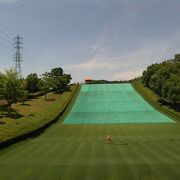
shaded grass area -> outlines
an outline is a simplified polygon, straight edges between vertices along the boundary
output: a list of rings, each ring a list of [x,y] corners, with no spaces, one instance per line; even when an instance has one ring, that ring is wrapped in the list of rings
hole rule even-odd
[[[178,112],[180,112],[180,102],[176,103],[177,104],[172,104],[172,103],[164,100],[164,99],[161,98],[157,101],[162,105],[167,106],[172,109],[173,109]]]
[[[11,113],[12,114],[8,114],[8,109],[7,109],[5,100],[1,100],[0,105],[0,119],[1,123],[2,121],[7,123],[13,119],[17,119],[22,117],[25,116],[32,115],[42,110],[48,106],[52,104],[53,100],[54,101],[61,96],[60,94],[50,93],[48,93],[46,102],[44,99],[44,96],[40,96],[32,99],[27,100],[24,104],[21,102],[15,103],[17,104],[12,104]]]
[[[149,89],[150,88],[144,87],[144,86],[141,82],[137,81],[135,81],[131,83],[134,89],[148,102],[156,109],[164,114],[177,121],[180,121],[180,112],[178,111],[178,107],[175,108],[168,103],[166,103],[157,95]]]
[[[26,134],[28,134],[37,130],[44,127],[44,126],[52,121],[53,121],[62,113],[69,102],[76,91],[77,85],[71,86],[71,90],[60,95],[50,94],[49,94],[48,98],[54,102],[49,101],[44,101],[44,97],[40,97],[36,99],[26,102],[28,105],[23,106],[25,105],[18,104],[14,105],[13,109],[14,109],[20,114],[24,116],[24,117],[17,119],[13,119],[9,117],[6,116],[0,120],[1,121],[0,128],[0,143],[6,142],[8,140],[22,136]],[[55,101],[54,100],[56,95],[58,97]]]

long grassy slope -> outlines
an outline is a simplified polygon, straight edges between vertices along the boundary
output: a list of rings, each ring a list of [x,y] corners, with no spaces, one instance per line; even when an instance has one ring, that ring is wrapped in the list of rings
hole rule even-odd
[[[30,139],[27,141],[16,144],[1,152],[0,153],[0,175],[1,179],[56,179],[65,178],[84,179],[88,177],[101,178],[106,178],[111,177],[115,178],[130,179],[178,179],[180,176],[179,167],[180,169],[180,126],[176,124],[166,125],[80,125],[78,126],[62,125],[58,123],[48,129],[41,135],[39,137]],[[105,142],[104,138],[107,133],[112,134],[113,139],[113,143],[109,144]]]
[[[158,124],[118,125],[62,125],[63,118],[61,117],[56,123],[47,129],[39,136],[13,145],[6,149],[0,152],[0,179],[4,180],[19,179],[47,180],[51,179],[55,180],[64,179],[117,179],[150,180],[175,180],[180,178],[180,122],[169,124]],[[113,143],[107,143],[104,138],[107,133],[111,134],[113,139]]]
[[[38,112],[33,113],[35,114],[25,115],[24,117],[17,119],[7,119],[6,124],[0,124],[0,145],[4,143],[5,142],[12,141],[13,143],[13,139],[17,140],[16,139],[27,134],[31,135],[30,134],[35,132],[56,120],[58,117],[64,110],[67,105],[70,101],[72,97],[75,93],[77,88],[77,84],[73,86],[72,85],[69,92],[65,92],[60,96],[57,99],[57,100],[52,103],[46,107],[45,107]],[[24,106],[23,110],[26,108]],[[46,104],[47,106],[47,103],[43,103]],[[39,102],[38,99],[37,102]],[[38,107],[35,108],[38,109]],[[33,112],[35,111],[34,109]]]

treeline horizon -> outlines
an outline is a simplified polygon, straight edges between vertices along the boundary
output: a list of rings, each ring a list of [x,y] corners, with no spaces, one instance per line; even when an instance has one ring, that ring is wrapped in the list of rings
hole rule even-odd
[[[141,79],[143,84],[150,89],[164,100],[173,104],[174,105],[178,105],[179,102],[180,104],[180,54],[176,54],[174,58],[174,59],[167,60],[160,63],[156,63],[149,66],[147,68],[143,73]]]
[[[120,83],[128,83],[132,81],[133,80],[121,80],[117,81],[119,80],[111,81],[102,79],[100,80],[93,80],[92,79],[91,84],[107,84]]]
[[[61,93],[68,89],[68,84],[69,84],[72,78],[71,79],[71,74],[66,74],[64,73],[62,68],[60,67],[56,67],[58,68],[52,68],[50,72],[46,72],[38,76],[38,74],[34,73],[29,74],[26,78],[22,78],[17,72],[16,70],[12,68],[7,70],[3,73],[0,72],[0,99],[3,99],[7,101],[7,104],[9,113],[10,113],[11,107],[12,104],[22,100],[23,104],[31,95],[31,98],[41,95],[45,95],[45,101],[46,99],[46,94],[50,92]],[[36,95],[34,97],[32,94],[32,93]]]

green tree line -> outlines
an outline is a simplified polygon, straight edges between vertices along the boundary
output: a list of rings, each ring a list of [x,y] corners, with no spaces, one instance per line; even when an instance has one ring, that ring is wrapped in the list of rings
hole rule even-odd
[[[157,94],[166,101],[168,101],[175,105],[180,102],[180,54],[176,54],[174,58],[175,59],[168,60],[158,64],[158,63],[148,66],[146,70],[143,72],[142,79],[143,84]]]
[[[22,78],[15,70],[16,69],[11,69],[7,70],[3,73],[0,72],[0,99],[3,99],[7,101],[9,114],[10,113],[11,107],[12,104],[15,103],[20,100],[24,103],[24,102],[27,98],[29,93],[35,93],[40,92],[44,94],[46,100],[46,96],[48,92],[62,93],[64,91],[68,88],[68,85],[72,79],[70,74],[64,74],[63,69],[60,67],[52,69],[51,70],[50,72],[46,72],[38,76],[38,74],[34,73],[29,74],[26,78]]]

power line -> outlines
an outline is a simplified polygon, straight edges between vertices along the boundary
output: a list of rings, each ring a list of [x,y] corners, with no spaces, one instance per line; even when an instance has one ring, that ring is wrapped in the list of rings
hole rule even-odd
[[[12,59],[12,57],[8,56],[7,55],[0,52],[0,56],[6,57],[7,58]]]
[[[1,49],[0,48],[0,52],[3,53],[11,55],[13,55],[9,52],[5,51]]]
[[[0,39],[7,43],[12,43],[10,41],[1,36],[0,35]]]
[[[0,51],[2,51],[6,53],[11,53],[9,54],[13,53],[13,47],[12,49],[5,47],[2,49],[0,49]]]
[[[3,30],[4,30],[10,34],[11,34],[12,37],[16,34],[14,33],[10,30],[8,30],[10,29],[4,26],[5,25],[0,24],[0,28]],[[6,32],[6,34],[7,34],[7,33]]]
[[[0,29],[0,31],[3,35],[12,40],[12,37],[11,37],[3,31]]]
[[[12,39],[14,38],[10,37],[12,36],[8,34],[11,33],[9,34],[15,34],[10,31],[5,27],[0,24],[0,39],[9,44],[12,44]],[[8,31],[9,33],[7,33]]]
[[[14,32],[13,34],[12,31],[11,31],[6,27],[4,25],[0,24],[0,40],[4,40],[2,41],[12,45],[12,40],[13,40],[12,36],[14,36]],[[13,51],[13,49],[8,48],[4,46],[4,42],[2,45],[3,45],[3,49],[0,49],[0,52],[4,53],[2,54],[7,54],[11,55],[13,54],[9,53]],[[2,50],[5,49],[7,50]]]
[[[3,50],[10,52],[13,52],[14,48],[12,47],[13,39],[12,40],[11,44],[7,43],[3,43],[5,42],[0,40],[0,50],[4,51]]]

